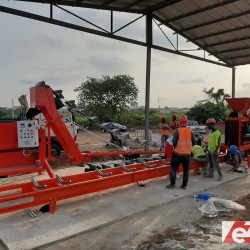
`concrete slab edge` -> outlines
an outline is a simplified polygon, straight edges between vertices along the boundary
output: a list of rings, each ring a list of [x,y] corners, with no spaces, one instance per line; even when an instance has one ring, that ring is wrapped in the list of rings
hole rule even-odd
[[[43,248],[44,247],[50,246],[63,240],[63,241],[66,240],[73,238],[80,235],[86,234],[93,231],[104,228],[105,227],[121,221],[128,218],[132,218],[144,213],[146,213],[153,209],[162,207],[174,201],[177,201],[183,199],[183,198],[192,197],[196,194],[197,194],[197,191],[190,194],[184,195],[180,197],[177,197],[169,201],[164,202],[156,205],[151,206],[145,209],[140,211],[133,214],[128,215],[123,217],[118,218],[110,221],[91,228],[81,232],[76,233],[71,235],[54,241],[44,244],[40,245],[36,247],[32,248],[32,250],[38,250]],[[212,189],[217,186],[223,185],[223,184],[232,182],[238,179],[247,177],[249,175],[243,175],[245,176],[240,176],[232,180],[226,181],[225,181],[222,183],[218,182],[218,184],[214,186],[209,188],[202,189],[198,192],[203,192]],[[5,247],[7,247],[6,250],[9,250],[8,246]],[[5,246],[6,244],[2,241]]]
[[[9,248],[5,242],[1,239],[0,240],[0,250],[2,249],[2,247],[7,250],[9,250]]]

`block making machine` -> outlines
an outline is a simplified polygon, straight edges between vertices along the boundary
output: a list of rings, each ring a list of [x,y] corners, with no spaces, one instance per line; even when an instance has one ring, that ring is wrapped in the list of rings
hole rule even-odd
[[[248,153],[250,149],[250,119],[249,115],[250,103],[250,98],[231,98],[226,100],[232,110],[232,111],[228,117],[226,118],[225,125],[225,145],[228,149],[231,145],[236,145],[240,151]]]
[[[27,120],[12,124],[7,128],[5,144],[1,148],[0,156],[7,162],[5,168],[12,167],[16,170],[21,166],[25,169],[19,173],[31,172],[26,165],[30,164],[32,169],[37,172],[41,173],[46,170],[50,178],[44,180],[36,181],[34,178],[29,182],[4,186],[0,186],[0,213],[6,213],[37,206],[49,204],[49,209],[51,213],[55,212],[59,201],[83,195],[142,181],[163,176],[170,175],[170,159],[150,158],[148,160],[126,165],[122,163],[113,168],[101,169],[96,165],[92,164],[94,171],[78,174],[61,177],[55,174],[48,161],[47,148],[50,142],[46,137],[45,128],[52,129],[59,141],[71,162],[76,165],[81,166],[85,163],[90,161],[91,153],[81,153],[57,110],[63,106],[62,97],[62,93],[58,91],[54,91],[42,81],[34,87],[30,88],[30,103],[31,107],[26,114]],[[191,161],[190,168],[195,173],[197,169],[201,167],[203,163],[195,161]],[[46,124],[41,124],[33,118],[41,112],[46,120]],[[136,152],[127,152],[102,152],[101,155],[127,154]],[[224,161],[223,154],[218,160]],[[11,137],[11,144],[7,139]],[[98,155],[98,152],[91,155]],[[148,151],[144,153],[154,153]],[[0,171],[2,167],[0,163]]]

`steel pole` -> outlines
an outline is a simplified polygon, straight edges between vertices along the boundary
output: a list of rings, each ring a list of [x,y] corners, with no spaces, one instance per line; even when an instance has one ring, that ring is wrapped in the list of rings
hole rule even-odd
[[[235,98],[235,68],[232,68],[232,98]]]
[[[146,79],[145,98],[145,140],[149,141],[149,119],[150,99],[150,84],[151,64],[151,57],[152,37],[152,17],[151,15],[147,15],[146,18],[146,41],[147,47],[146,66]],[[149,148],[147,147],[144,149],[146,150]]]

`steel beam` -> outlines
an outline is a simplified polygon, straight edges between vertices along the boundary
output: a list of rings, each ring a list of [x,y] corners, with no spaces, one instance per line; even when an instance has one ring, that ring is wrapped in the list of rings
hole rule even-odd
[[[146,18],[146,42],[147,46],[146,65],[146,79],[145,98],[145,140],[149,141],[149,118],[150,100],[150,86],[151,66],[151,53],[153,38],[152,18],[152,16],[151,15],[147,15]],[[147,147],[144,149],[148,149],[148,147]]]
[[[59,26],[72,29],[101,36],[115,39],[116,40],[122,41],[142,46],[146,46],[146,44],[147,43],[136,40],[127,38],[121,36],[113,35],[109,32],[105,32],[77,25],[58,20],[54,19],[50,19],[50,18],[35,14],[19,10],[6,7],[2,6],[0,6],[0,12],[2,12],[19,16],[39,21]]]
[[[235,56],[225,57],[225,60],[229,60],[243,58],[249,58],[250,56],[249,52],[248,54],[246,54]]]
[[[235,68],[232,68],[232,98],[235,98]]]
[[[60,0],[43,0],[39,1],[35,0],[17,0],[20,2],[29,2],[45,4],[51,4],[56,5],[54,4],[60,5],[72,7],[72,6],[77,7],[87,8],[94,9],[109,10],[126,12],[131,13],[136,13],[141,14],[145,13],[141,10],[137,9],[132,9],[113,6],[107,5],[101,5],[89,3],[81,2],[62,1]]]
[[[180,51],[171,50],[167,48],[155,45],[152,45],[152,48],[156,50],[168,52],[174,54],[179,55],[190,58],[195,59],[197,59],[197,56],[192,55],[184,53],[179,50]],[[230,68],[234,67],[233,66],[233,65],[226,64],[222,64],[222,63],[210,60],[202,57],[198,57],[200,61],[207,62],[217,65],[224,66]]]
[[[112,33],[114,34],[121,30],[122,30],[128,26],[135,22],[145,16],[143,15],[145,14],[142,15],[128,23],[121,27]]]
[[[160,26],[155,20],[156,19],[153,19],[155,24],[156,24],[162,33],[168,41],[172,46],[174,49],[174,50],[178,50],[177,49],[171,41],[163,30]]]
[[[54,5],[50,4],[50,18],[53,19],[53,6]]]
[[[103,5],[106,6],[116,1],[117,0],[108,0],[104,2]]]
[[[164,24],[171,29],[177,33],[175,34],[178,34],[192,42],[194,44],[203,49],[204,49],[202,46],[195,41],[191,40],[193,39],[191,38],[187,35],[184,33],[178,31],[180,30],[178,30],[172,25],[168,23],[164,20],[153,14],[153,18]],[[218,59],[226,64],[226,63],[222,57],[220,56],[218,56],[211,51],[207,49],[206,50],[207,52],[212,55],[216,58],[218,58]],[[210,61],[212,61],[211,59]]]
[[[247,47],[241,47],[233,49],[229,49],[218,51],[217,50],[216,54],[221,54],[235,52],[239,51],[244,50],[250,49],[250,46],[245,46]]]
[[[96,27],[96,28],[108,33],[108,31],[104,29],[97,25],[96,25],[93,23],[83,18],[78,15],[77,15],[74,13],[70,11],[69,11],[66,9],[60,6],[56,5],[55,5],[56,7],[73,16],[95,27]]]
[[[219,42],[208,44],[202,47],[205,48],[213,47],[217,46],[227,44],[241,41],[248,40],[250,39],[250,36],[245,36],[247,37],[243,37],[234,39],[228,40],[221,42]]]
[[[235,14],[220,18],[207,22],[201,24],[195,25],[179,30],[179,32],[185,32],[198,28],[202,28],[209,25],[216,24],[220,22],[236,18],[250,14],[250,10],[246,11]]]
[[[130,8],[136,5],[142,3],[140,2],[144,2],[147,0],[135,0],[134,2],[127,4],[125,8]]]
[[[207,7],[190,12],[173,18],[171,18],[165,21],[170,22],[171,22],[179,20],[185,18],[198,14],[202,13],[203,12],[213,10],[213,9],[228,5],[229,4],[231,4],[240,0],[230,0],[221,2],[211,5],[210,5]]]
[[[114,19],[113,12],[111,9],[110,15],[111,13],[110,18],[110,33],[113,34],[113,29],[114,25],[113,24],[114,20],[112,19]]]
[[[144,42],[112,34],[112,33],[108,32],[108,33],[88,28],[73,24],[58,20],[53,19],[39,15],[19,10],[6,7],[2,6],[0,6],[0,12],[2,12],[19,16],[39,21],[59,26],[88,33],[105,37],[137,45],[147,47],[147,44]],[[153,48],[157,50],[163,51],[198,60],[226,67],[232,68],[233,66],[228,64],[217,62],[212,60],[204,59],[204,58],[188,54],[182,52],[169,49],[159,46],[154,45]],[[209,49],[207,51],[210,53]]]
[[[151,7],[145,9],[144,12],[147,13],[151,13],[166,7],[172,5],[173,5],[179,2],[184,1],[182,0],[165,0]]]
[[[205,35],[193,38],[193,40],[198,40],[207,38],[216,36],[221,35],[232,32],[236,32],[241,30],[248,29],[250,28],[250,25],[243,25],[245,26],[235,27],[237,28],[228,29],[218,32],[212,33]]]

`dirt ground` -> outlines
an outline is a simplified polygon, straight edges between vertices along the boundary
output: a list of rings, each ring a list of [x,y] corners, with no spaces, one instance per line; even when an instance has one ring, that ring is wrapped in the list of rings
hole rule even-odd
[[[106,151],[107,149],[107,147],[105,147],[106,142],[109,142],[110,140],[110,134],[108,133],[102,133],[98,130],[93,130],[95,131],[86,132],[80,131],[78,134],[77,138],[77,142],[79,147],[82,152],[87,151]]]
[[[111,137],[110,133],[103,133],[99,130],[92,130],[88,132],[79,131],[77,138],[77,141],[76,141],[81,152],[86,152],[84,153],[92,152],[117,151],[121,151],[122,149],[121,147],[109,146],[107,148],[107,143],[110,142]],[[63,168],[71,166],[74,166],[70,163],[68,162],[64,162],[68,160],[67,159],[66,153],[62,152],[60,157],[55,162],[53,161],[50,162],[51,166],[56,169]],[[91,159],[91,163],[98,162],[103,162],[119,160],[122,158],[119,156],[103,156],[101,157],[96,157]],[[159,131],[155,131],[153,132],[155,135],[159,135],[160,133]],[[159,150],[159,148],[150,148],[153,150]],[[137,149],[141,150],[143,149],[143,145],[142,147]]]
[[[98,130],[93,130],[95,131],[86,132],[80,131],[78,134],[77,139],[77,143],[79,148],[81,152],[87,152],[85,153],[92,152],[115,151],[122,149],[120,149],[106,146],[106,143],[110,141],[110,134],[108,133],[102,133]],[[51,166],[55,169],[65,168],[68,167],[73,166],[70,162],[65,162],[68,158],[66,154],[62,152],[60,157],[57,158],[57,161],[50,161]],[[117,160],[118,160],[122,159],[118,156],[106,156],[104,157],[96,157],[91,160],[91,162],[103,162]]]
[[[204,217],[191,223],[185,224],[178,227],[171,227],[162,233],[158,233],[153,236],[148,240],[141,243],[137,249],[138,250],[156,250],[160,249],[164,250],[185,249],[209,249],[213,250],[218,249],[250,249],[250,246],[242,244],[240,246],[235,244],[221,244],[221,225],[222,221],[250,221],[250,195],[239,198],[236,202],[245,206],[246,206],[246,210],[240,211],[234,211],[229,213],[221,214],[215,218],[210,218]]]

